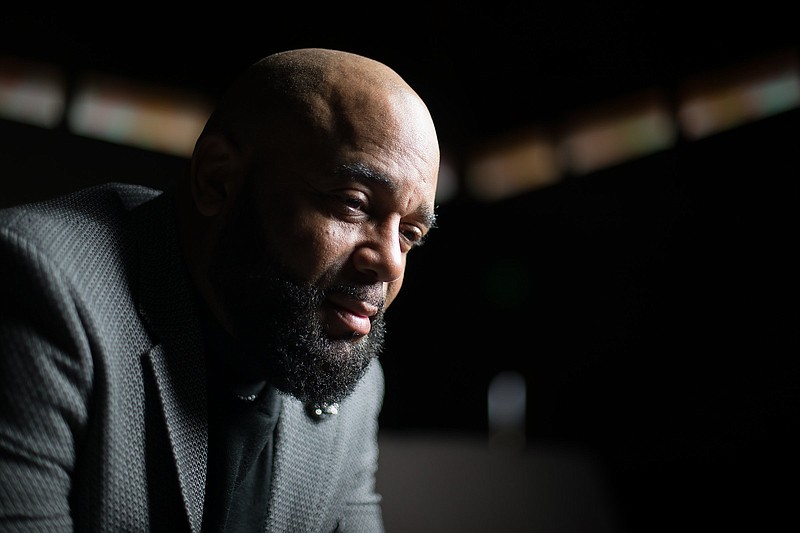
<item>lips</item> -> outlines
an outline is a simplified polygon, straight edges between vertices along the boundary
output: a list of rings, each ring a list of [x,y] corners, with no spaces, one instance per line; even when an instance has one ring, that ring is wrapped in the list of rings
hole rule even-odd
[[[332,336],[364,336],[370,332],[371,326],[371,318],[378,313],[378,306],[365,301],[356,299],[347,295],[339,293],[328,294],[325,307],[329,312],[328,320],[329,332]]]

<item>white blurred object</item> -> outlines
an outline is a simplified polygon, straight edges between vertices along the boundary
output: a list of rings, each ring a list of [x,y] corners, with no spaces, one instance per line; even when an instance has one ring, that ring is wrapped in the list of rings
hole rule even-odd
[[[526,383],[523,375],[515,371],[504,371],[497,374],[491,381],[488,388],[487,400],[488,404],[488,421],[490,445],[495,448],[520,450],[525,447],[526,419]]]

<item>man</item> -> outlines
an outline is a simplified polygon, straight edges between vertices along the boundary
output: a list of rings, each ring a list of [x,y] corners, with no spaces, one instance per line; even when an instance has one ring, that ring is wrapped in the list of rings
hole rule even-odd
[[[136,186],[109,184],[74,193],[66,198],[0,211],[0,531],[382,531],[380,499],[374,488],[377,463],[377,419],[383,395],[383,375],[377,359],[385,336],[384,313],[401,288],[407,253],[422,242],[435,223],[434,202],[439,162],[438,142],[431,116],[417,94],[389,67],[368,58],[334,50],[301,49],[271,55],[251,66],[223,97],[198,139],[187,176],[165,193]]]

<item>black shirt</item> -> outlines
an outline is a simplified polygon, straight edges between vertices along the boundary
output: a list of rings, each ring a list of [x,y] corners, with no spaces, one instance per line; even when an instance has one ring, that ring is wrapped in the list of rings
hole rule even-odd
[[[248,376],[242,355],[235,342],[212,319],[205,322],[209,349],[208,364],[209,440],[208,464],[203,522],[203,532],[255,532],[264,530],[267,514],[272,471],[273,436],[281,405],[281,395],[272,387],[263,383],[249,383],[240,376]]]

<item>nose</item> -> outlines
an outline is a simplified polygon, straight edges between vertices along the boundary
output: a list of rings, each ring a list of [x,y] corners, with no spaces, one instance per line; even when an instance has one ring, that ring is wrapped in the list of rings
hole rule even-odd
[[[381,282],[390,282],[398,280],[403,276],[405,264],[405,256],[401,248],[399,230],[399,225],[387,223],[379,226],[375,226],[356,248],[352,257],[356,269],[360,272],[369,275],[371,279]]]

